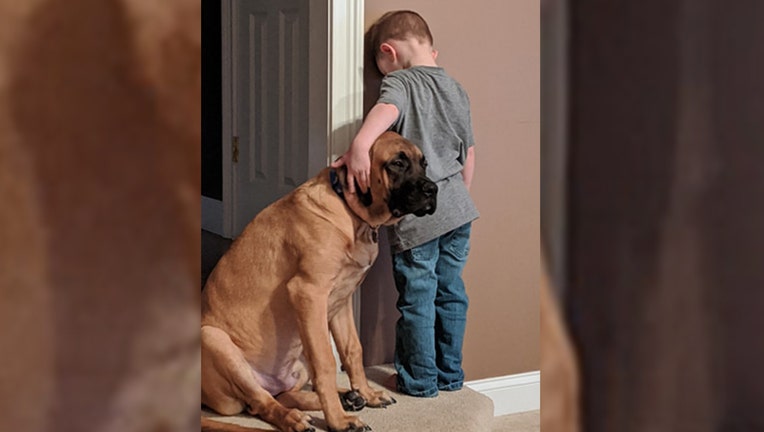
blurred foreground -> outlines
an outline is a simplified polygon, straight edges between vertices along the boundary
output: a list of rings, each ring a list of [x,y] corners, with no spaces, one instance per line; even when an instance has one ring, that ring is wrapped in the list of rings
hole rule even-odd
[[[757,371],[764,362],[764,289],[764,227],[764,121],[764,82],[761,78],[764,55],[764,3],[757,1],[724,2],[719,0],[643,1],[627,5],[587,0],[553,1],[543,2],[542,34],[546,35],[542,107],[546,169],[542,168],[543,238],[552,255],[556,293],[561,302],[580,367],[582,423],[585,432],[640,431],[661,432],[764,431],[764,380]],[[549,397],[542,395],[542,413]]]
[[[198,348],[200,65],[199,3],[194,1],[112,0],[0,0],[0,197],[0,294],[0,351],[3,365],[0,369],[0,431],[155,431],[192,430],[198,428],[199,383]]]

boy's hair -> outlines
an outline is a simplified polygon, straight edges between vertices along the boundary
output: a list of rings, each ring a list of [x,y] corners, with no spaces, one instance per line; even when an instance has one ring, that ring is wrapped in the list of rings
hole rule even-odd
[[[388,11],[374,23],[368,30],[368,40],[370,43],[370,54],[375,61],[380,52],[380,45],[387,40],[404,40],[410,37],[415,37],[421,42],[428,42],[431,46],[433,43],[433,38],[429,28],[425,20],[418,13],[408,10]]]

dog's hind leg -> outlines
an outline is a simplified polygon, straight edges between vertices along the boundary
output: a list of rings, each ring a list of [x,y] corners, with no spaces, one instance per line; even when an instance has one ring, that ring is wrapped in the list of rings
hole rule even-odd
[[[277,401],[287,408],[294,408],[305,411],[318,411],[322,410],[320,400],[316,392],[310,391],[298,390],[296,391],[289,391],[279,394],[276,398]]]
[[[287,408],[296,408],[305,411],[315,411],[322,410],[320,399],[317,393],[313,391],[302,390],[308,382],[310,378],[306,367],[304,363],[301,361],[296,364],[292,373],[299,376],[297,384],[290,390],[282,393],[276,396],[276,400]],[[338,396],[345,411],[360,411],[366,404],[366,400],[356,391],[342,388],[338,388]]]
[[[284,406],[288,408],[296,408],[305,411],[318,411],[322,410],[320,400],[317,393],[311,391],[303,390],[303,387],[307,384],[310,379],[309,373],[305,365],[302,361],[297,361],[291,374],[299,377],[297,382],[293,388],[276,396],[276,400]]]
[[[249,413],[258,416],[284,432],[307,432],[316,430],[309,423],[310,417],[296,409],[289,409],[278,402],[258,383],[255,375],[240,349],[233,342],[228,334],[221,329],[211,326],[201,326],[202,356],[202,403],[222,415],[232,415],[240,413],[246,408]]]
[[[276,400],[287,408],[296,408],[305,411],[318,411],[322,409],[318,394],[312,391],[304,391],[290,391],[282,393],[276,397]],[[359,411],[366,406],[366,400],[356,391],[339,389],[339,397],[344,410],[354,412]]]

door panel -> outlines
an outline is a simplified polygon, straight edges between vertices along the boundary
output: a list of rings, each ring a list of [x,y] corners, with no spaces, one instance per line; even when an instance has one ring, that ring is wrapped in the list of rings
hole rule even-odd
[[[234,56],[234,130],[239,139],[238,162],[234,164],[234,236],[238,234],[259,211],[296,187],[308,178],[308,68],[308,21],[309,17],[308,0],[235,0],[236,22],[233,30],[236,41]]]

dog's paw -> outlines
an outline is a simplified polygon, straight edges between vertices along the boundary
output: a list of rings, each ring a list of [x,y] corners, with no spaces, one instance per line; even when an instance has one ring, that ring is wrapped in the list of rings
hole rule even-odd
[[[379,408],[385,408],[390,405],[398,402],[395,399],[384,391],[377,391],[369,389],[365,395],[363,396],[366,401],[366,405],[370,407]]]
[[[311,424],[312,418],[306,414],[296,409],[291,409],[285,419],[286,425],[284,425],[286,430],[290,432],[316,432],[316,430]]]
[[[359,419],[353,416],[345,416],[344,420],[339,423],[343,426],[336,428],[329,426],[328,428],[329,432],[363,432],[372,431],[371,427],[365,424]]]
[[[329,432],[363,432],[372,431],[371,427],[367,425],[359,426],[352,426],[352,425],[347,428],[341,430],[337,430],[330,428],[329,427]]]
[[[367,402],[361,395],[357,390],[351,390],[340,395],[340,399],[344,410],[346,411],[353,412],[359,411],[365,407]]]

